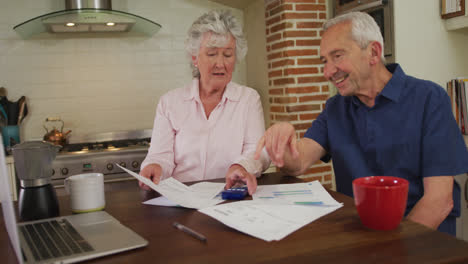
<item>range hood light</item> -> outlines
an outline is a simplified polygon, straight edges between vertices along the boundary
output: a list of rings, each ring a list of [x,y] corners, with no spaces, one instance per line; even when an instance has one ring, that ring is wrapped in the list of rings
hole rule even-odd
[[[66,10],[49,13],[29,20],[14,27],[14,29],[22,38],[26,39],[34,35],[45,32],[56,33],[109,32],[135,32],[142,33],[148,36],[152,36],[160,30],[161,25],[145,18],[135,15],[111,9],[111,0],[65,0]]]

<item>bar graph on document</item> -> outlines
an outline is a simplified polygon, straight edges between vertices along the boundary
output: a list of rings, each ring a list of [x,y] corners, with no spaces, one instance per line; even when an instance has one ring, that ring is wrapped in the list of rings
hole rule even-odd
[[[280,199],[280,200],[284,200],[292,204],[305,205],[321,205],[323,201],[316,200],[318,199],[314,196],[312,191],[307,189],[303,190],[299,190],[281,191],[275,191],[271,192],[271,196],[261,196],[257,198],[262,199],[266,199],[270,201],[274,201]]]
[[[262,185],[257,187],[257,191],[253,195],[254,200],[268,203],[283,204],[306,205],[318,206],[337,205],[333,200],[325,199],[330,195],[322,188],[316,188],[321,184],[317,181],[307,183],[288,184],[270,185]]]

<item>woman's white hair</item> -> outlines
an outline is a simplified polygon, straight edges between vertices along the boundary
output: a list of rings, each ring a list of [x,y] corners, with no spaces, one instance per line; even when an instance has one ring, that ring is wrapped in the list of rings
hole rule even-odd
[[[230,34],[231,34],[235,40],[236,44],[236,49],[235,53],[237,62],[241,61],[247,52],[247,43],[243,33],[242,28],[235,17],[231,13],[229,10],[214,10],[200,16],[192,25],[188,31],[185,47],[187,52],[190,57],[193,56],[198,57],[201,43],[204,33],[210,32],[213,34],[210,41],[213,46],[220,47],[225,46]],[[192,73],[193,77],[200,77],[200,72],[193,64],[192,60],[189,61],[192,69]]]
[[[324,33],[329,27],[337,24],[349,22],[351,23],[351,38],[363,49],[367,47],[371,42],[375,41],[379,42],[382,48],[381,61],[385,64],[384,50],[384,46],[382,34],[379,27],[374,19],[368,14],[364,12],[350,12],[338,16],[331,19],[324,23],[323,28]]]

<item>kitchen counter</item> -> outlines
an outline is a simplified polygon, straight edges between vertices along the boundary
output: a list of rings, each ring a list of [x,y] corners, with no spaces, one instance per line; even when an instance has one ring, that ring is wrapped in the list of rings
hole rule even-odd
[[[139,190],[136,180],[117,183],[120,187],[106,193],[106,211],[149,241],[147,247],[89,261],[93,263],[142,263],[146,262],[171,263],[309,263],[407,263],[468,263],[468,243],[443,233],[435,231],[405,219],[395,231],[376,231],[364,227],[361,223],[352,198],[330,190],[331,195],[337,200],[344,203],[343,207],[307,225],[283,239],[275,242],[265,242],[232,229],[212,218],[191,209],[145,205],[141,202],[157,196],[156,192]],[[0,223],[0,254],[4,263],[16,263],[13,249],[9,244],[4,225]],[[259,184],[271,184],[300,182],[300,178],[286,177],[277,172],[259,177]],[[184,224],[205,235],[209,241],[205,244],[172,227],[174,221]],[[70,214],[68,195],[59,198],[62,215]]]
[[[12,155],[7,155],[6,157],[5,155],[5,159],[8,165],[9,162],[10,163],[14,163],[14,160]]]

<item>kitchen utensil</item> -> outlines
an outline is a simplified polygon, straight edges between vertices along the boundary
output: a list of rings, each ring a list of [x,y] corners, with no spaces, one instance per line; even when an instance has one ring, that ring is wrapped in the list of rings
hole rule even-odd
[[[15,145],[12,149],[17,175],[20,181],[19,204],[19,213],[21,220],[26,221],[59,216],[59,206],[57,200],[55,189],[51,186],[52,166],[52,162],[55,158],[60,147],[47,142],[39,141],[30,141]]]
[[[56,145],[59,145],[63,147],[66,143],[67,139],[67,135],[71,132],[71,130],[67,131],[68,132],[63,133],[64,122],[59,118],[55,117],[47,117],[45,121],[43,127],[45,128],[46,132],[43,139]],[[60,132],[54,125],[52,130],[50,131],[47,129],[46,124],[48,122],[61,122],[61,127]]]
[[[6,96],[0,96],[0,105],[3,109],[4,110],[6,119],[8,119],[8,113],[7,115],[8,107],[7,109],[8,103],[8,98],[7,100]]]
[[[363,225],[369,228],[379,230],[391,230],[397,228],[401,221],[405,212],[407,201],[409,183],[406,179],[388,176],[370,176],[356,179],[352,182],[355,204],[359,215]]]
[[[24,115],[25,99],[26,99],[25,96],[22,96],[18,101],[19,107],[19,111],[18,116],[17,125],[19,125],[21,121],[22,120]]]
[[[28,113],[28,107],[25,99],[23,106],[24,105],[23,109],[23,113],[21,117],[19,117],[19,123],[23,123],[22,122],[27,115]]]
[[[1,114],[4,118],[6,121],[8,118],[8,116],[5,110],[1,104],[0,106],[0,110]]]
[[[0,122],[2,127],[8,125],[8,116],[2,105],[0,103]]]
[[[18,101],[16,102],[7,101],[7,107],[6,111],[8,116],[8,125],[17,125],[17,121],[19,112],[19,108]]]
[[[7,92],[5,88],[4,87],[0,87],[0,115],[1,115],[5,118],[3,118],[5,121],[5,125],[8,125],[8,116],[6,112],[7,99],[6,98]]]

